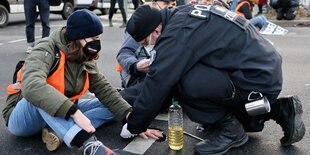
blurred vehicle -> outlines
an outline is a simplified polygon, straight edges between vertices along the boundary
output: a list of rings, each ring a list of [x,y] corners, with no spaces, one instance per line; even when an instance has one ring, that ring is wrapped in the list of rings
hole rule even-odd
[[[107,14],[110,7],[110,0],[84,0],[87,1],[91,1],[90,6],[91,4],[90,10],[99,9],[103,15]],[[127,3],[127,8],[132,9],[134,9],[134,4],[133,6],[132,0],[128,0]],[[116,4],[115,7],[115,13],[119,7],[117,2]],[[124,6],[125,8],[125,4],[124,2]],[[125,9],[126,11],[126,8]]]
[[[98,9],[100,10],[103,15],[107,14],[108,10],[110,7],[110,0],[49,0],[50,6],[50,12],[54,14],[59,14],[61,15],[63,19],[67,19],[72,12],[78,9],[82,9],[86,8],[93,11],[93,10]],[[0,0],[0,27],[6,27],[9,21],[9,14],[18,13],[24,13],[24,0]],[[127,8],[133,9],[134,7],[131,0],[128,0],[127,6],[129,6]],[[118,7],[118,3],[116,3],[115,10],[116,12]]]

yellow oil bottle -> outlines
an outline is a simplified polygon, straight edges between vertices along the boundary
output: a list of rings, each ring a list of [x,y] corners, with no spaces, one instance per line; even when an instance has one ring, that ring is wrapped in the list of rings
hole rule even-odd
[[[172,100],[172,104],[169,108],[168,117],[168,139],[169,147],[173,150],[178,150],[182,149],[184,145],[183,126],[183,115],[182,108],[174,98]]]

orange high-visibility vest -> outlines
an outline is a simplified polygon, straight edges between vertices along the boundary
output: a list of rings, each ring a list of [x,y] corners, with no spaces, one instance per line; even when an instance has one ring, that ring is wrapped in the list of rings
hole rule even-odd
[[[122,68],[119,63],[116,63],[116,70],[117,72],[121,72],[122,70]]]
[[[64,73],[65,63],[65,54],[61,51],[60,50],[60,55],[61,55],[57,70],[50,76],[45,81],[56,89],[63,94],[65,93],[65,77]],[[20,92],[22,87],[21,83],[22,79],[22,69],[20,69],[17,74],[17,82],[13,84],[10,84],[7,89],[8,94],[14,94]],[[78,94],[70,98],[72,101],[76,100],[86,93],[86,92],[89,88],[89,81],[88,72],[86,72],[86,77],[83,90]]]
[[[252,7],[250,3],[251,2],[246,1],[242,1],[242,2],[238,4],[234,12],[243,16],[244,17],[245,17],[244,13],[240,12],[239,9],[246,3],[248,3],[250,11],[251,9],[252,11]]]
[[[220,5],[222,7],[228,9],[223,3],[224,2],[218,1],[214,1],[214,4],[216,4],[216,3]]]

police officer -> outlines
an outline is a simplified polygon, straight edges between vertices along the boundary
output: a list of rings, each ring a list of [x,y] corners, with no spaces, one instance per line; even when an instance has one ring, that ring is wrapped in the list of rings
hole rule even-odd
[[[224,153],[231,148],[241,146],[247,142],[248,138],[246,131],[258,132],[263,130],[265,120],[273,119],[281,126],[285,136],[281,140],[282,145],[287,146],[302,139],[305,133],[305,128],[301,119],[302,111],[301,103],[297,96],[293,96],[277,99],[282,87],[281,57],[272,45],[258,33],[258,31],[241,16],[220,7],[197,4],[193,5],[181,6],[172,10],[167,9],[159,10],[146,6],[139,7],[129,20],[127,27],[128,33],[138,42],[143,45],[156,45],[151,51],[150,68],[144,82],[144,86],[140,95],[135,102],[133,110],[128,119],[128,123],[123,126],[132,134],[144,132],[160,110],[166,96],[172,91],[176,92],[175,96],[191,120],[202,124],[209,125],[216,130],[210,138],[196,144],[195,151],[200,154],[219,154]],[[268,113],[260,113],[250,116],[245,109],[245,104],[249,102],[248,97],[258,99],[261,95],[268,100],[272,110]]]

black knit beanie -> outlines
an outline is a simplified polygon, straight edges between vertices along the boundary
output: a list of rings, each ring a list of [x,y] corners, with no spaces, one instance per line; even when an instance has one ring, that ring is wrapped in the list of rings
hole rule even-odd
[[[102,24],[100,20],[95,13],[92,12],[86,9],[82,9],[74,12],[70,15],[67,21],[67,27],[66,25],[67,34],[67,38],[69,41],[82,39],[85,38],[92,37],[103,33],[103,28]]]
[[[161,22],[161,14],[159,10],[153,7],[151,7],[148,5],[143,5],[139,7],[138,7],[129,20],[126,28],[127,32],[138,42],[144,39],[151,33],[152,33]]]

